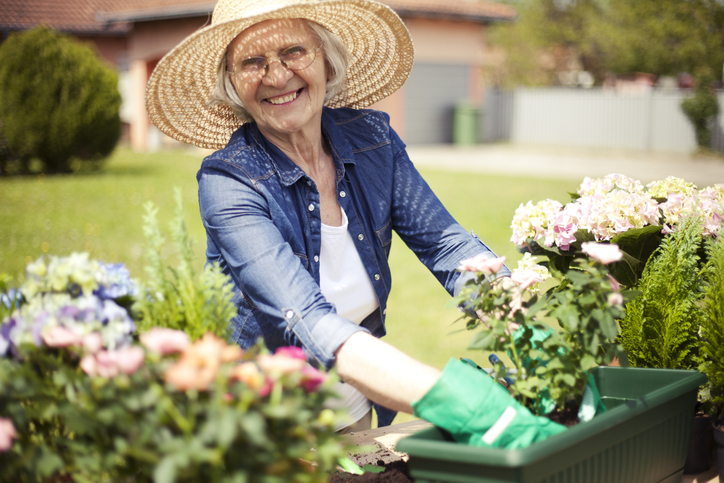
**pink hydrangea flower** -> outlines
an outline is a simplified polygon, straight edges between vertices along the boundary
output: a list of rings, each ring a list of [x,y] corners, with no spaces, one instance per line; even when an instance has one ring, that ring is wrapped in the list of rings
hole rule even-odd
[[[11,420],[0,417],[0,452],[7,451],[12,447],[12,442],[13,438],[17,437],[17,432]]]
[[[505,262],[505,257],[495,257],[491,258],[486,254],[480,254],[472,258],[464,260],[459,265],[458,270],[463,271],[482,272],[480,273],[490,274],[497,273],[503,266]]]
[[[82,343],[82,338],[68,328],[61,326],[51,326],[53,327],[48,327],[43,331],[41,336],[46,345],[50,347],[65,347],[79,345]]]
[[[180,352],[190,345],[190,337],[183,331],[166,328],[155,327],[140,335],[140,342],[150,351],[157,354],[164,355]]]
[[[609,244],[589,242],[583,242],[581,246],[582,251],[593,259],[605,265],[621,260],[623,257],[623,253],[616,244]]]

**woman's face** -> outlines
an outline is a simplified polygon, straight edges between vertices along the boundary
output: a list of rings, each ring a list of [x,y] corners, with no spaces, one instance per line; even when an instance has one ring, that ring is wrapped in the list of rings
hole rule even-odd
[[[258,82],[243,82],[232,74],[232,81],[244,105],[265,135],[282,136],[293,134],[307,128],[319,129],[326,88],[327,74],[323,53],[319,51],[311,65],[295,72],[288,69],[278,61],[279,52],[289,47],[303,44],[318,47],[317,42],[303,20],[297,19],[266,20],[245,30],[232,41],[229,47],[230,70],[236,70],[243,60],[251,57],[264,56],[270,61],[266,75]]]

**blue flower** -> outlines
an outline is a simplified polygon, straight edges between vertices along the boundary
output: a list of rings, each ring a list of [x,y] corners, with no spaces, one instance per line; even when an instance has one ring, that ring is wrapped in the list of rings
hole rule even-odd
[[[108,264],[100,262],[101,275],[98,287],[93,294],[102,299],[115,299],[125,296],[134,296],[139,291],[135,282],[131,277],[130,273],[123,263],[114,264]]]
[[[8,309],[17,308],[23,300],[22,293],[18,290],[14,288],[10,288],[6,293],[0,293],[0,303],[4,305]]]

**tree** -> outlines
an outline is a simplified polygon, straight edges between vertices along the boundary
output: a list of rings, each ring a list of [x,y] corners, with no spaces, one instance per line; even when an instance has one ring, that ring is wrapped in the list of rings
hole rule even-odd
[[[490,43],[505,48],[509,57],[503,67],[504,83],[525,83],[554,84],[558,80],[553,76],[532,75],[531,72],[541,72],[565,69],[560,63],[540,62],[541,59],[558,59],[575,57],[581,68],[593,74],[597,83],[601,83],[607,73],[645,72],[657,75],[676,75],[685,71],[699,78],[705,76],[720,76],[724,58],[724,2],[716,0],[502,0],[517,7],[519,15],[514,24],[494,26],[491,30]],[[521,76],[520,60],[524,55],[528,60],[529,71]]]
[[[9,151],[19,158],[26,170],[32,157],[43,161],[45,170],[52,172],[70,172],[76,160],[97,164],[113,150],[120,136],[120,121],[119,112],[121,100],[117,87],[118,79],[115,72],[101,63],[92,49],[44,27],[40,27],[29,31],[11,35],[0,47],[0,127]]]
[[[685,71],[699,78],[720,75],[724,59],[724,3],[718,0],[607,0],[602,18],[592,33],[599,37],[598,44],[608,70],[615,73],[639,71],[660,75],[676,75]]]

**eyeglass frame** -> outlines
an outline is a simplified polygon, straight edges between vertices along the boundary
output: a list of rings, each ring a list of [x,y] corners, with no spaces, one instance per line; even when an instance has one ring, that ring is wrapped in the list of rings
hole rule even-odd
[[[239,65],[250,59],[256,59],[263,58],[265,62],[264,67],[258,71],[261,75],[258,79],[246,80],[239,75],[244,72],[241,70],[228,70],[228,74],[235,76],[240,82],[249,83],[259,82],[261,80],[268,74],[271,63],[275,60],[279,62],[283,67],[293,72],[301,71],[309,67],[316,60],[316,56],[319,50],[321,50],[321,46],[317,46],[311,49],[308,49],[308,54],[312,56],[311,61],[305,67],[294,69],[290,68],[281,58],[281,54],[290,49],[297,47],[306,47],[306,44],[296,44],[284,48],[277,51],[276,58],[271,60],[266,56],[253,56],[242,59]]]

